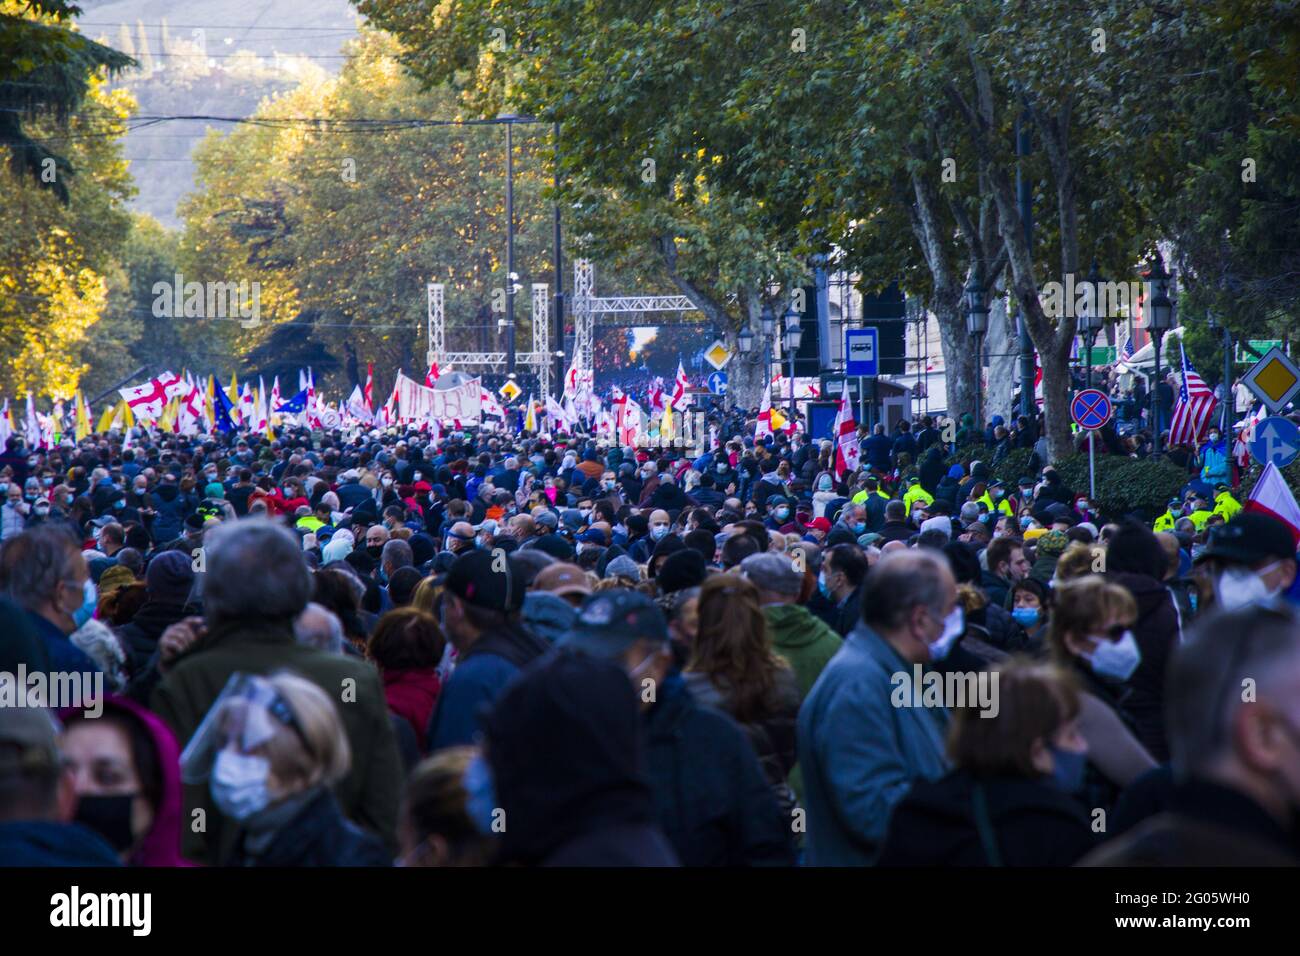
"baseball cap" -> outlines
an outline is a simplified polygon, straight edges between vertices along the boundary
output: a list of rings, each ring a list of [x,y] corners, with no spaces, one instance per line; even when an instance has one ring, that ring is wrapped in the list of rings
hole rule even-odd
[[[1284,523],[1268,515],[1252,512],[1245,512],[1238,515],[1225,524],[1210,531],[1207,545],[1201,554],[1200,558],[1217,558],[1228,562],[1251,565],[1270,559],[1294,558],[1296,554],[1295,542],[1289,529]]]
[[[740,564],[741,572],[761,589],[784,595],[798,595],[803,585],[803,575],[794,569],[791,559],[783,555],[768,552],[748,556]]]
[[[53,715],[41,706],[2,706],[0,710],[0,775],[18,774],[23,775],[51,774],[57,772],[62,765],[58,744],[59,725]]]
[[[556,563],[543,568],[538,574],[533,585],[534,590],[550,592],[562,597],[571,594],[588,595],[592,592],[585,573],[579,566],[567,563]]]
[[[468,603],[483,608],[500,612],[513,612],[521,609],[524,593],[524,576],[515,559],[505,555],[495,555],[488,550],[476,549],[457,557],[447,574],[446,589]]]
[[[660,608],[647,596],[631,590],[618,588],[593,594],[584,601],[569,632],[560,639],[557,646],[608,659],[620,658],[637,640],[648,640],[665,643],[669,640],[667,622]]]

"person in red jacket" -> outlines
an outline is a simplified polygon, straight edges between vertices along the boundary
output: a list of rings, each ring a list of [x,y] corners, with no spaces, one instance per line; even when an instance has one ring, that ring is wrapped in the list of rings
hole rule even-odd
[[[311,507],[298,478],[288,478],[283,481],[280,487],[274,488],[268,498],[271,507],[277,515],[294,514],[300,506]]]
[[[380,618],[368,644],[368,655],[380,671],[389,711],[409,721],[414,731],[420,751],[426,750],[426,730],[441,690],[441,680],[437,669],[446,647],[446,639],[436,619],[426,611],[410,606],[391,610]]]

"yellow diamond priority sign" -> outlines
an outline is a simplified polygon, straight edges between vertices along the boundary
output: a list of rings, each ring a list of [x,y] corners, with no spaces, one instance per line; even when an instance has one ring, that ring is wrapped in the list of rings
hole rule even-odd
[[[731,354],[724,344],[721,340],[717,340],[704,352],[704,358],[717,370],[721,371],[731,358]]]
[[[512,381],[507,381],[499,390],[499,394],[506,398],[507,402],[512,402],[520,395],[522,390]]]
[[[1300,369],[1279,347],[1273,347],[1243,378],[1243,383],[1261,400],[1271,413],[1278,414],[1300,391]]]

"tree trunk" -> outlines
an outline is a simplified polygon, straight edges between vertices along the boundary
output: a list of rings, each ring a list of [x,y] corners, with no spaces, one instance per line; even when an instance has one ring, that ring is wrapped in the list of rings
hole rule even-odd
[[[1014,381],[1019,355],[1019,340],[1014,322],[1009,319],[1004,283],[1000,282],[993,288],[986,349],[989,363],[988,372],[987,402],[989,416],[996,414],[1011,422],[1016,416],[1016,410],[1013,406],[1013,395]]]
[[[978,369],[974,338],[967,332],[961,308],[961,297],[950,289],[946,295],[933,297],[931,306],[939,325],[944,362],[947,397],[946,416],[959,423],[964,413],[975,414],[976,390],[979,386]]]
[[[734,355],[725,370],[728,375],[728,397],[730,404],[745,408],[754,408],[760,406],[763,389],[768,380],[767,369],[767,344],[762,337],[759,317],[761,306],[759,297],[755,291],[742,294],[741,301],[747,316],[747,324],[755,337],[754,355],[741,354],[737,341],[738,328],[732,323],[725,328],[727,347]]]

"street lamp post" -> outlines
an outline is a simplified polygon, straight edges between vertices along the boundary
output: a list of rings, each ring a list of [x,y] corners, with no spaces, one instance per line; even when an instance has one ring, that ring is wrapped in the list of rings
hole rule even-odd
[[[1098,263],[1094,258],[1087,280],[1092,293],[1090,306],[1079,317],[1079,327],[1084,335],[1086,350],[1085,361],[1086,387],[1092,388],[1092,368],[1091,353],[1104,320],[1098,298],[1101,281]]]
[[[976,427],[983,430],[983,419],[981,414],[983,349],[983,339],[987,332],[989,311],[988,294],[985,284],[982,263],[976,259],[965,291],[966,299],[968,332],[975,336],[977,348],[975,405]]]
[[[1153,289],[1147,319],[1153,339],[1154,351],[1154,377],[1151,392],[1153,431],[1153,458],[1161,454],[1161,426],[1159,400],[1161,346],[1164,335],[1172,327],[1172,303],[1168,294],[1171,275],[1165,269],[1162,257],[1158,250],[1145,277]]]
[[[772,377],[771,370],[775,355],[775,339],[776,319],[773,308],[770,302],[765,302],[760,315],[760,325],[764,340],[765,355],[764,360],[764,389],[770,389]]]
[[[795,364],[796,354],[801,344],[802,334],[799,313],[792,307],[785,312],[783,317],[785,323],[784,344],[789,356],[790,380],[790,403],[789,407],[791,420],[795,421],[797,416],[795,390]]]

